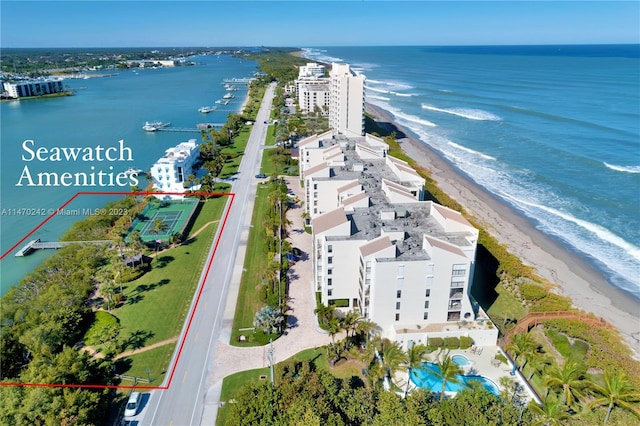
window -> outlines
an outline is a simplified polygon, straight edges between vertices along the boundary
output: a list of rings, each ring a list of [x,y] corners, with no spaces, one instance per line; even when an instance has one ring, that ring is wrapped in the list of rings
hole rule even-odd
[[[330,264],[332,264],[332,261],[333,257],[331,256],[330,255],[327,259],[327,263]]]
[[[401,306],[401,302],[396,302],[396,310],[399,310]]]
[[[328,289],[327,294],[328,296],[332,296],[332,289]]]
[[[429,302],[428,300],[424,302],[424,309],[428,309],[429,307]]]
[[[395,321],[399,321],[400,319],[400,315],[401,314],[397,313],[395,315]]]
[[[464,276],[466,273],[466,265],[464,264],[454,264],[452,268],[452,275],[455,276]]]
[[[433,285],[434,278],[433,276],[430,276],[426,277],[426,286],[428,287],[432,287]]]
[[[427,275],[432,275],[434,272],[434,264],[428,264],[427,267]]]
[[[452,288],[455,288],[464,287],[464,283],[465,283],[464,279],[458,278],[452,278],[451,285]]]
[[[425,297],[429,298],[427,297],[430,297],[430,289],[426,289],[425,296]]]
[[[397,290],[397,294],[396,296],[397,298],[401,298],[401,294],[402,292],[401,290]]]
[[[332,245],[328,245],[327,248],[328,253],[332,253],[333,250]]]
[[[332,269],[328,269],[327,271],[327,275],[332,275]]]
[[[427,320],[428,318],[428,312],[424,312],[423,317],[424,320]]]
[[[328,278],[327,283],[328,286],[332,286],[332,278]]]
[[[400,277],[404,277],[404,265],[398,265],[398,269],[397,276]]]

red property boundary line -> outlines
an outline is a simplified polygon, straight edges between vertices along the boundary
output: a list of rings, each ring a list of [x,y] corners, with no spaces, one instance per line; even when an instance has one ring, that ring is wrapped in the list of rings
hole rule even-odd
[[[160,194],[168,195],[217,197],[224,196],[231,197],[224,214],[220,230],[214,245],[212,254],[207,263],[204,275],[197,291],[195,302],[187,323],[183,338],[179,343],[178,351],[171,369],[166,386],[116,385],[84,384],[63,384],[29,383],[0,382],[0,386],[48,387],[75,388],[102,389],[140,389],[151,390],[155,389],[164,390],[168,389],[170,386],[185,343],[207,279],[220,242],[221,237],[227,222],[230,211],[235,197],[234,193],[197,192],[186,194],[182,193],[134,192],[104,192],[80,191],[75,194],[8,250],[0,256],[0,261],[13,251],[45,224],[55,216],[80,195],[111,195],[156,196]]]

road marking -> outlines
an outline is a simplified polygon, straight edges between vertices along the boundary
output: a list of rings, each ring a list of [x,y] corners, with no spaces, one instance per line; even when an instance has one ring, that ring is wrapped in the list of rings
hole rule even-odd
[[[187,369],[184,373],[182,380],[182,383],[186,383],[185,382],[187,375],[188,371]]]
[[[199,335],[199,331],[194,337],[194,343],[197,343]]]

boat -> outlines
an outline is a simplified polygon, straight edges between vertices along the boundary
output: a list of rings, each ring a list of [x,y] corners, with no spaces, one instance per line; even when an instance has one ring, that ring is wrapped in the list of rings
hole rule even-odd
[[[234,95],[230,93],[226,93],[223,97],[225,99],[230,99],[234,97]]]
[[[137,169],[132,167],[130,167],[123,173],[128,176],[133,174],[138,175],[142,175],[147,173],[145,171],[141,169]]]
[[[150,122],[147,121],[143,127],[142,127],[144,131],[152,132],[163,129],[170,126],[172,124],[167,122],[168,123],[158,121]]]
[[[205,107],[201,107],[197,110],[201,113],[207,113],[212,112],[216,110],[216,107],[214,106],[203,106]]]

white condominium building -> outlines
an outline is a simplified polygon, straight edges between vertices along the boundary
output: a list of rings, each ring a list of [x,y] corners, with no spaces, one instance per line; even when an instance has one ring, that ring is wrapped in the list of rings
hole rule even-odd
[[[349,136],[360,136],[364,134],[364,91],[365,79],[364,75],[352,73],[349,64],[334,64],[330,73],[330,95],[329,118],[329,126],[336,132]]]
[[[162,158],[158,159],[151,169],[152,180],[154,189],[159,192],[156,197],[162,199],[177,199],[184,197],[178,194],[168,195],[159,194],[163,192],[170,193],[185,193],[184,183],[188,175],[193,174],[193,167],[199,157],[199,148],[195,138],[186,142],[182,142],[176,146],[166,150],[165,154]]]
[[[330,100],[329,80],[324,78],[321,79],[315,79],[297,80],[296,83],[298,102],[301,111],[306,111],[311,112],[315,111],[317,106],[322,115],[327,115],[329,110]]]
[[[299,69],[299,79],[312,78],[321,78],[325,77],[325,66],[321,64],[315,63],[307,63],[306,66],[301,66]]]
[[[427,343],[429,337],[470,336],[479,345],[496,344],[497,328],[483,325],[490,323],[478,306],[471,301],[469,293],[474,273],[478,231],[458,212],[424,199],[424,180],[404,162],[387,155],[388,147],[380,139],[370,136],[351,139],[326,135],[309,138],[300,143],[301,176],[304,180],[306,195],[305,206],[310,214],[313,233],[312,255],[315,287],[324,303],[358,310],[363,316],[375,322],[382,329],[382,336],[398,342],[405,348],[413,342]],[[304,168],[304,158],[324,157],[326,161],[319,160]]]
[[[64,91],[63,83],[63,79],[57,78],[47,78],[45,79],[29,80],[13,82],[5,82],[3,85],[4,89],[9,97],[15,98],[35,96],[40,96],[50,94],[59,93]]]

